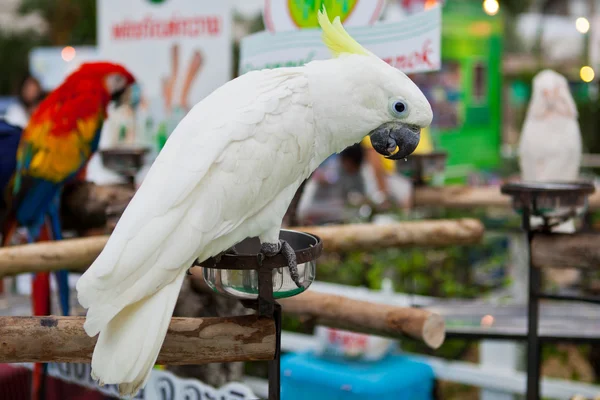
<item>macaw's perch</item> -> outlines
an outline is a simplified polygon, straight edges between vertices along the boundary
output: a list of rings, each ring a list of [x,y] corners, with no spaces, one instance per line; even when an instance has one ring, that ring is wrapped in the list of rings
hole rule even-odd
[[[414,189],[414,204],[417,206],[437,206],[447,208],[497,207],[507,208],[512,206],[510,197],[502,194],[498,186],[480,187],[456,186],[447,186],[445,187],[419,187]],[[596,191],[595,193],[589,196],[589,206],[593,209],[600,209],[600,191]]]
[[[0,248],[0,277],[32,272],[54,271],[61,269],[84,271],[95,259],[104,247],[108,239],[108,236],[99,236],[95,237],[61,240],[57,242],[43,242],[27,245],[15,246]]]
[[[393,223],[384,225],[366,224],[333,225],[327,226],[290,228],[319,236],[323,241],[325,251],[334,252],[357,251],[368,251],[376,249],[399,247],[463,245],[476,243],[480,241],[484,232],[484,227],[480,221],[472,219],[459,219],[457,220],[437,220]]]
[[[161,364],[175,365],[262,360],[274,359],[276,335],[274,320],[252,316],[239,316],[224,318],[173,318],[157,362]],[[83,329],[84,317],[49,317],[0,317],[0,363],[35,362],[76,362],[89,363],[97,338],[89,338]]]
[[[531,247],[533,266],[541,268],[567,268],[598,269],[600,266],[600,234],[588,233],[577,233],[575,234],[560,234],[546,235],[539,234],[534,236]]]
[[[367,251],[380,248],[418,246],[433,246],[460,245],[476,243],[482,238],[484,227],[479,221],[471,219],[446,220],[403,222],[386,225],[365,224],[349,225],[335,225],[324,227],[301,227],[292,229],[316,234],[322,238],[325,251],[348,251],[352,250]],[[4,248],[0,248],[0,277],[32,272],[51,271],[62,269],[83,271],[89,267],[106,244],[107,235],[87,238],[65,240],[58,242],[50,242]]]
[[[396,337],[406,335],[421,340],[430,347],[436,349],[440,347],[445,338],[445,323],[441,316],[422,309],[406,308],[350,299],[342,296],[318,293],[307,291],[297,296],[279,300],[285,313],[290,313],[304,315],[317,319],[322,325],[382,336]]]

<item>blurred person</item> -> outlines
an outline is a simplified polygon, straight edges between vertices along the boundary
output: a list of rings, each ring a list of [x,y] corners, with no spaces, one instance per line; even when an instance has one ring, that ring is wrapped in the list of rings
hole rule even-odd
[[[339,222],[343,221],[345,217],[345,206],[353,199],[365,196],[365,186],[363,172],[364,150],[359,143],[345,149],[338,155],[334,155],[327,159],[313,174],[307,182],[298,205],[298,218],[304,223],[316,223]]]
[[[364,195],[365,193],[365,189],[364,178],[362,174],[362,169],[364,157],[364,150],[359,143],[349,147],[348,147],[339,154],[339,186],[342,198],[347,200],[353,193]]]
[[[334,154],[324,161],[313,173],[307,180],[299,201],[297,208],[297,217],[302,225],[340,221],[342,219],[341,212],[343,205],[341,198],[336,192],[336,187],[335,185],[339,178],[339,155]]]
[[[40,82],[34,77],[28,74],[20,83],[17,102],[13,103],[6,109],[5,120],[10,124],[21,128],[25,128],[31,116],[43,98],[44,94]]]

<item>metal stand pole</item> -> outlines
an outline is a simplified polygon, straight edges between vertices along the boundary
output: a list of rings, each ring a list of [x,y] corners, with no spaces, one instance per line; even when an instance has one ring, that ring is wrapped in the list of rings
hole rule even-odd
[[[275,303],[273,317],[275,321],[276,333],[276,341],[275,356],[273,360],[269,361],[268,366],[269,390],[269,400],[280,400],[280,366],[281,344],[281,321],[282,313],[281,306],[277,303]]]
[[[530,214],[529,209],[525,208],[523,212],[523,225],[528,237],[529,280],[528,287],[528,321],[527,344],[527,400],[540,400],[540,378],[541,348],[538,329],[539,313],[539,300],[538,296],[541,283],[541,271],[532,264],[531,249],[531,245],[534,233],[531,229],[530,222]]]
[[[273,269],[262,267],[258,271],[259,281],[258,314],[263,317],[273,318],[275,322],[276,332],[276,345],[274,359],[268,362],[268,367],[269,393],[268,400],[280,400],[280,364],[281,342],[281,328],[282,310],[280,305],[273,299],[272,270]]]

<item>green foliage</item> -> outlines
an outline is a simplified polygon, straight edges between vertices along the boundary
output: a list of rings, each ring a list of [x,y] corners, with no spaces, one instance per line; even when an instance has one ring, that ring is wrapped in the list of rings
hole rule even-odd
[[[16,33],[12,33],[0,31],[0,53],[2,56],[2,61],[0,64],[0,95],[12,95],[16,94],[20,82],[28,70],[28,56],[30,49],[43,43],[43,38],[34,32]]]
[[[37,12],[47,21],[49,28],[49,38],[52,45],[62,46],[65,45],[92,45],[96,43],[96,0],[22,0],[19,12],[24,15]]]

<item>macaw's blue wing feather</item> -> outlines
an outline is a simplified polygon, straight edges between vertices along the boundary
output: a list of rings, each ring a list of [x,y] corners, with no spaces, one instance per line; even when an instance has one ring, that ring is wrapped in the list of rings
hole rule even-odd
[[[30,230],[30,234],[35,238],[47,214],[50,210],[53,201],[60,192],[62,185],[38,178],[34,178],[27,176],[23,176],[22,178],[19,192],[14,194],[12,208],[16,214],[16,218],[19,224],[26,227]]]

